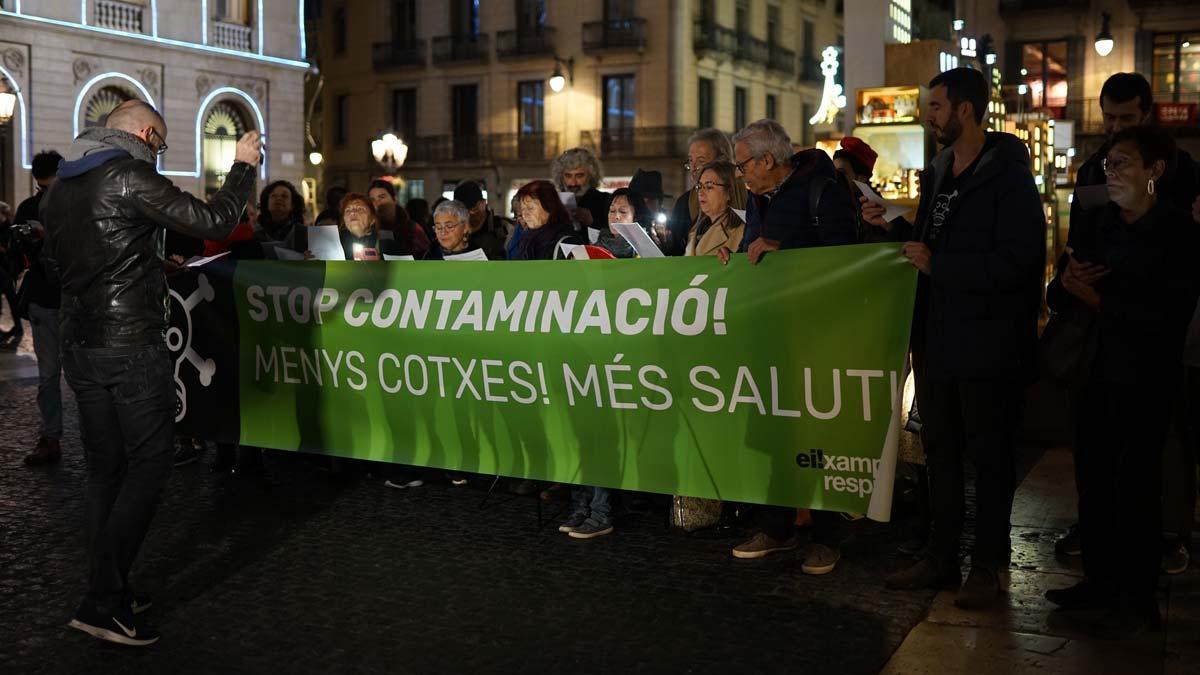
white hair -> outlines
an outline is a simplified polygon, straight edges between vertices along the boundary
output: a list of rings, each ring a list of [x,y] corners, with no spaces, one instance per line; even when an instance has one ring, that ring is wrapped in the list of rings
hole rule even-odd
[[[709,144],[715,154],[714,161],[719,160],[726,160],[732,162],[734,157],[733,148],[728,135],[724,132],[715,128],[705,128],[695,131],[688,139],[687,144],[689,148],[693,143],[701,142]]]
[[[450,215],[456,218],[460,224],[469,223],[469,213],[467,208],[462,202],[455,200],[449,200],[439,203],[434,212],[434,218],[440,215]]]
[[[745,142],[751,157],[762,157],[769,154],[773,156],[776,164],[786,165],[794,153],[790,138],[782,126],[774,120],[768,119],[761,119],[747,125],[733,136],[733,143]]]

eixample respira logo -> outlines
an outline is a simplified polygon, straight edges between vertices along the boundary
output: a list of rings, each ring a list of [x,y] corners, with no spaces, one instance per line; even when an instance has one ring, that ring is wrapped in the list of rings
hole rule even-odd
[[[175,356],[174,377],[177,397],[175,422],[180,422],[187,414],[187,390],[180,376],[180,370],[185,359],[197,370],[199,383],[205,387],[209,386],[216,371],[216,362],[212,359],[204,359],[193,349],[192,342],[194,332],[191,312],[202,301],[212,302],[215,298],[215,291],[203,273],[197,276],[198,287],[185,299],[172,289],[169,293],[172,302],[171,315],[180,318],[179,324],[170,327],[166,335],[166,342],[169,349]]]
[[[801,469],[825,472],[823,483],[824,490],[828,491],[855,494],[864,497],[870,495],[874,488],[874,478],[877,474],[881,460],[871,458],[829,454],[823,449],[811,449],[797,453],[796,462]],[[859,474],[847,476],[837,474]]]

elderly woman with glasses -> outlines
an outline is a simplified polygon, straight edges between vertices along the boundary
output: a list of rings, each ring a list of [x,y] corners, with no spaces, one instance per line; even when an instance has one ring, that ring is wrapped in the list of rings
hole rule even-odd
[[[1124,611],[1135,625],[1156,625],[1161,621],[1155,596],[1160,562],[1162,528],[1163,454],[1183,373],[1182,359],[1185,336],[1200,292],[1194,258],[1198,243],[1197,228],[1189,213],[1161,195],[1160,184],[1169,179],[1176,154],[1173,140],[1159,128],[1140,126],[1122,130],[1113,137],[1104,165],[1109,203],[1086,212],[1071,222],[1068,246],[1046,295],[1050,309],[1088,327],[1087,338],[1059,357],[1075,356],[1077,377],[1072,408],[1075,418],[1074,451],[1084,580],[1071,587],[1047,591],[1045,598],[1065,609],[1104,607]]]
[[[436,243],[429,247],[422,260],[442,260],[446,257],[470,252],[478,248],[471,246],[470,240],[469,211],[463,203],[456,200],[442,201],[435,209],[433,215]]]
[[[379,238],[379,220],[372,201],[365,195],[358,193],[349,193],[341,200],[340,209],[343,223],[339,232],[341,243],[347,260],[382,260],[384,254],[393,255],[402,255],[396,241]],[[313,258],[311,251],[305,251],[305,258]]]
[[[669,221],[670,237],[663,250],[668,255],[684,255],[689,232],[701,214],[698,192],[694,186],[700,180],[703,169],[709,164],[716,161],[732,161],[734,153],[733,146],[727,134],[715,128],[698,129],[688,140],[688,155],[684,167],[687,174],[690,189],[676,200]],[[732,207],[736,209],[745,209],[747,198],[744,186],[740,184],[733,188],[730,195]]]
[[[744,219],[735,212],[731,201],[739,186],[733,163],[728,161],[715,161],[704,166],[693,190],[697,194],[701,213],[695,224],[688,233],[685,254],[689,256],[717,255],[717,251],[723,248],[734,250],[740,245],[745,229]]]

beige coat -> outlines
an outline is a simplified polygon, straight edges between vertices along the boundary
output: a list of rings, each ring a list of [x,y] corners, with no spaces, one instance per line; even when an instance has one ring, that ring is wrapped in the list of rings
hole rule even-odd
[[[731,208],[727,208],[726,213],[718,221],[707,228],[697,242],[697,234],[702,227],[706,226],[709,222],[708,216],[702,214],[689,232],[685,256],[709,256],[716,255],[718,250],[724,246],[732,251],[737,251],[741,244],[745,228],[745,223]]]

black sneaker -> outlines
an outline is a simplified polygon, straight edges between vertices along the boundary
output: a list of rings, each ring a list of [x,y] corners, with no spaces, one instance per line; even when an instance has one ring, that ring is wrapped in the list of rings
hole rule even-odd
[[[131,612],[121,612],[117,615],[105,614],[96,611],[89,602],[84,602],[77,611],[68,626],[86,633],[98,639],[129,646],[148,646],[158,641],[160,636],[156,631],[135,620]]]
[[[1116,600],[1115,596],[1107,589],[1096,583],[1088,580],[1083,580],[1070,587],[1048,590],[1043,594],[1046,599],[1063,610],[1082,610],[1095,609],[1113,606]]]
[[[977,565],[973,564],[965,581],[957,593],[954,604],[961,609],[982,609],[997,603],[1003,593],[995,570],[985,565]]]
[[[196,462],[200,459],[203,451],[203,447],[198,447],[189,441],[185,440],[181,440],[174,454],[174,467],[180,467],[185,466]]]
[[[575,513],[570,516],[558,526],[558,531],[562,533],[570,533],[581,526],[588,520],[588,513]]]

